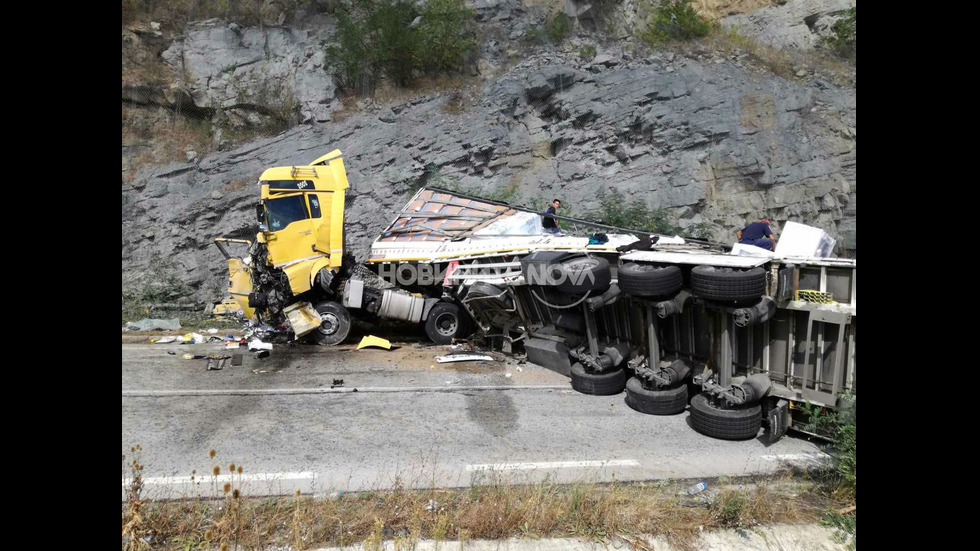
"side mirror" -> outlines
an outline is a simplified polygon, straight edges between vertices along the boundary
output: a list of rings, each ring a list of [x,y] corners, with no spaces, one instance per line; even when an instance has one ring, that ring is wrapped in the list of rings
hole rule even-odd
[[[257,220],[260,224],[264,222],[264,207],[261,203],[256,206],[256,214]]]

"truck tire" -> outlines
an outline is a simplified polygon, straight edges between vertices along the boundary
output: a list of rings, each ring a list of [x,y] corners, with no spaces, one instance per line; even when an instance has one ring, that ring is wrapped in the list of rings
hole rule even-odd
[[[321,325],[309,334],[308,341],[319,345],[333,345],[340,344],[348,336],[351,325],[350,315],[347,309],[335,302],[325,301],[315,305],[315,309],[321,316]]]
[[[573,389],[583,394],[596,395],[614,395],[622,392],[625,387],[626,381],[624,369],[620,368],[611,371],[600,373],[593,373],[585,370],[584,366],[581,363],[577,362],[571,366],[571,384]]]
[[[659,390],[650,390],[643,388],[641,380],[636,377],[631,377],[626,383],[626,403],[633,409],[642,413],[656,415],[671,415],[683,412],[686,408],[688,401],[688,390],[686,381],[675,388]]]
[[[455,303],[442,301],[432,307],[425,322],[425,331],[429,338],[436,344],[444,345],[451,343],[454,338],[462,338],[468,335],[469,321],[466,314]]]
[[[738,303],[754,303],[765,293],[766,273],[763,268],[757,267],[745,270],[700,265],[692,269],[691,286],[693,293],[697,296],[709,300]]]
[[[627,263],[620,267],[618,271],[618,284],[623,293],[633,296],[642,297],[661,297],[671,296],[681,289],[683,284],[682,272],[678,266],[655,266],[647,264]]]
[[[557,286],[557,290],[566,294],[578,294],[589,291],[605,292],[611,285],[611,273],[609,263],[606,259],[599,257],[578,257],[561,262],[560,267],[564,277]]]
[[[755,437],[759,433],[762,417],[761,408],[759,404],[745,408],[733,409],[721,409],[714,406],[709,402],[705,394],[699,394],[691,400],[691,422],[694,429],[698,432],[714,438],[729,440],[742,440]]]

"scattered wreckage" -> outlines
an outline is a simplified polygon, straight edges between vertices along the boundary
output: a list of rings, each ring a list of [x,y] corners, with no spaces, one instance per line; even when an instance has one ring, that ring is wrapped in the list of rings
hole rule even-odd
[[[273,325],[289,325],[296,336],[327,346],[345,340],[353,315],[421,323],[432,341],[444,345],[477,333],[507,353],[522,346],[529,361],[570,377],[573,389],[593,396],[626,392],[626,404],[643,413],[657,415],[681,414],[690,403],[692,427],[703,434],[722,439],[752,439],[767,424],[770,442],[784,434],[804,402],[833,410],[855,388],[856,260],[828,258],[834,243],[821,230],[788,222],[775,253],[659,235],[557,216],[563,224],[585,229],[587,236],[544,233],[536,211],[436,188],[421,188],[371,246],[369,257],[360,265],[344,250],[344,197],[348,184],[341,154],[337,149],[307,166],[269,168],[260,176],[261,200],[256,212],[261,227],[255,241],[215,239],[228,262],[231,294],[246,316]],[[226,244],[237,241],[248,246],[248,256],[236,257],[227,252]]]

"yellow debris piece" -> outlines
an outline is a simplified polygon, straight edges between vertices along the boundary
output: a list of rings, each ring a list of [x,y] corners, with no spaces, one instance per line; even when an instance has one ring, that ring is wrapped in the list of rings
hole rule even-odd
[[[390,341],[374,336],[368,336],[364,337],[358,345],[356,349],[360,349],[373,346],[390,350],[391,349],[391,345]]]

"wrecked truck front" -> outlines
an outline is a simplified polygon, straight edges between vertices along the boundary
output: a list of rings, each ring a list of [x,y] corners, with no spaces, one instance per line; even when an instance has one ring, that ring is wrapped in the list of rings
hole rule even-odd
[[[222,238],[215,243],[221,248],[231,242],[241,242],[249,245],[248,256],[236,257],[222,250],[228,263],[230,292],[250,318],[260,316],[265,322],[278,324],[291,320],[297,309],[287,310],[291,305],[315,299],[323,293],[330,293],[329,283],[342,264],[345,191],[348,187],[341,151],[335,150],[305,166],[274,167],[263,171],[259,179],[260,198],[255,210],[259,229],[254,242]]]

